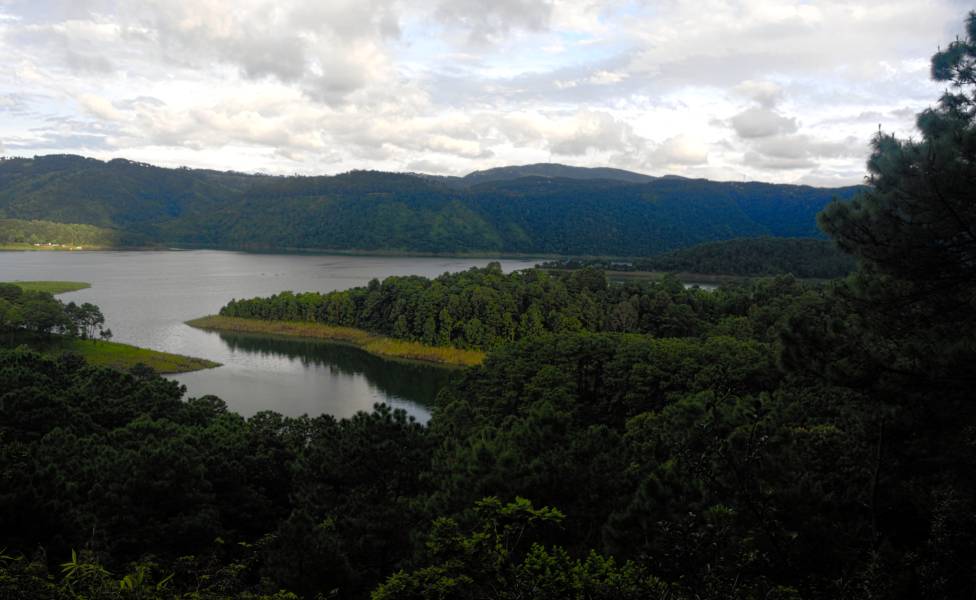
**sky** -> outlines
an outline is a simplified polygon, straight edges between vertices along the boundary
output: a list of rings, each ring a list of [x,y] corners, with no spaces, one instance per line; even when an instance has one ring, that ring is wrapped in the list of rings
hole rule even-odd
[[[752,180],[832,186],[863,182],[871,136],[879,130],[912,136],[916,113],[934,104],[943,89],[929,80],[929,57],[961,31],[968,5],[955,0],[818,1],[484,0],[145,0],[0,0],[0,157],[69,153],[107,159],[120,157],[160,165],[281,174],[332,174],[360,168],[456,175],[497,166],[543,162],[623,168],[653,175],[674,174],[720,180]]]

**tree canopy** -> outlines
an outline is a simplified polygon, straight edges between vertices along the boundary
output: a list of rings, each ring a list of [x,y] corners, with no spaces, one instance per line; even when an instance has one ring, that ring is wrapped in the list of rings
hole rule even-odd
[[[594,269],[552,277],[538,272],[503,275],[497,267],[434,279],[395,278],[327,296],[286,294],[228,305],[262,318],[345,318],[409,335],[487,344],[491,355],[442,390],[428,427],[384,406],[342,421],[328,416],[289,418],[268,411],[244,420],[216,397],[187,398],[180,384],[145,372],[125,373],[90,367],[69,354],[54,360],[23,349],[0,350],[0,549],[0,596],[15,598],[319,599],[576,598],[745,599],[972,598],[976,592],[976,408],[972,393],[976,283],[972,275],[973,162],[971,158],[976,12],[967,19],[967,37],[935,54],[933,73],[953,85],[937,106],[919,116],[921,140],[877,136],[870,164],[872,186],[856,202],[829,207],[821,224],[859,260],[856,273],[825,285],[804,285],[785,275],[707,293],[683,288],[675,279],[613,287]],[[1,315],[56,312],[54,299],[0,285]],[[510,338],[476,337],[500,306],[517,332]]]
[[[174,244],[229,248],[304,248],[439,253],[485,252],[609,256],[644,256],[708,241],[750,236],[819,237],[814,215],[835,197],[850,198],[859,188],[822,189],[805,186],[716,182],[676,178],[655,178],[611,170],[584,171],[550,165],[545,169],[505,169],[455,181],[410,174],[354,171],[331,177],[278,177],[186,169],[166,169],[119,159],[105,162],[74,156],[58,155],[0,161],[0,240],[50,242],[71,239],[110,245]]]

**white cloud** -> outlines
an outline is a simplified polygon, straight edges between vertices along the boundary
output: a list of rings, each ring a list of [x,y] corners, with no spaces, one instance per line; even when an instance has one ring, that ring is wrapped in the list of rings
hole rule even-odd
[[[427,165],[441,173],[457,173],[504,164],[556,160],[590,166],[612,164],[662,174],[782,181],[861,181],[868,141],[878,126],[904,135],[912,132],[914,113],[936,100],[941,90],[927,80],[927,58],[961,29],[965,8],[952,0],[894,0],[881,4],[845,1],[702,0],[696,3],[611,0],[333,0],[326,2],[307,0],[153,0],[138,3],[115,0],[3,0],[0,12],[0,112],[0,133],[8,153],[87,152],[101,157],[126,156],[149,162],[282,172],[332,172],[354,168],[400,169]]]
[[[549,142],[549,147],[556,155],[579,156],[591,151],[623,151],[640,144],[630,125],[616,118],[608,112],[587,110],[578,113],[567,119],[559,119],[555,127],[544,127],[541,131]]]
[[[768,81],[758,81],[748,80],[734,87],[733,90],[738,93],[759,103],[763,108],[770,109],[774,107],[784,96],[784,91],[781,85]]]
[[[782,134],[787,134],[797,132],[799,126],[795,118],[788,118],[771,109],[760,107],[755,107],[746,110],[732,117],[731,124],[739,136],[743,138],[762,138]]]
[[[469,41],[476,44],[485,44],[495,42],[516,30],[540,31],[548,26],[552,13],[552,4],[546,0],[494,0],[487,2],[480,0],[441,0],[435,10],[435,15],[448,30],[460,30],[466,32]]]
[[[125,118],[123,113],[119,110],[107,99],[91,94],[84,94],[78,99],[81,106],[89,113],[98,118],[109,121],[120,121]]]
[[[700,165],[708,162],[708,147],[698,139],[688,135],[678,135],[665,140],[655,148],[651,156],[651,162],[656,165],[666,166],[685,165]]]

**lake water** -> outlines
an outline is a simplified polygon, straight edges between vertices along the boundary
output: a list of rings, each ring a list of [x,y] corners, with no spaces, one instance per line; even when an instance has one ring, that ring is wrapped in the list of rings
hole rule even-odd
[[[219,368],[171,376],[188,387],[189,396],[213,394],[222,398],[231,409],[247,417],[261,410],[273,410],[289,416],[329,414],[344,418],[381,402],[403,409],[424,423],[430,416],[429,407],[437,392],[458,371],[413,363],[380,359],[353,347],[311,341],[206,332],[184,325],[185,320],[216,313],[229,299],[271,295],[284,290],[324,292],[368,284],[369,279],[398,275],[432,276],[483,266],[495,259],[347,256],[296,254],[264,254],[203,250],[185,251],[91,252],[0,252],[0,280],[70,280],[91,282],[92,288],[59,296],[63,301],[91,302],[100,306],[115,340],[157,350],[211,359],[223,364]],[[533,266],[535,260],[499,260],[505,272]]]

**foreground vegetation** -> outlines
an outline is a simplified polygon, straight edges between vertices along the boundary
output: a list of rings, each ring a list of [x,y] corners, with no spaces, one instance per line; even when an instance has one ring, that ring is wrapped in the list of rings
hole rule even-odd
[[[481,351],[438,346],[430,346],[416,342],[397,340],[372,334],[360,329],[311,322],[289,321],[273,321],[249,319],[217,315],[213,315],[186,322],[191,326],[206,330],[263,334],[324,340],[350,344],[376,355],[391,358],[415,360],[450,365],[469,366],[481,364],[486,354]]]
[[[0,351],[0,542],[0,595],[15,598],[180,598],[185,600],[243,598],[503,599],[770,599],[972,598],[976,591],[976,406],[972,391],[976,381],[976,208],[971,195],[976,156],[976,17],[967,20],[967,36],[934,56],[933,75],[955,87],[918,119],[921,139],[902,141],[883,133],[875,137],[869,166],[872,188],[854,202],[833,204],[820,217],[821,226],[860,263],[854,275],[822,285],[806,285],[784,276],[699,295],[667,284],[651,287],[646,295],[676,309],[687,332],[541,331],[499,346],[442,392],[428,428],[385,406],[341,421],[329,416],[289,418],[268,411],[244,420],[214,396],[184,400],[181,386],[148,373],[126,374],[93,367],[70,355],[55,360],[24,350]]]

